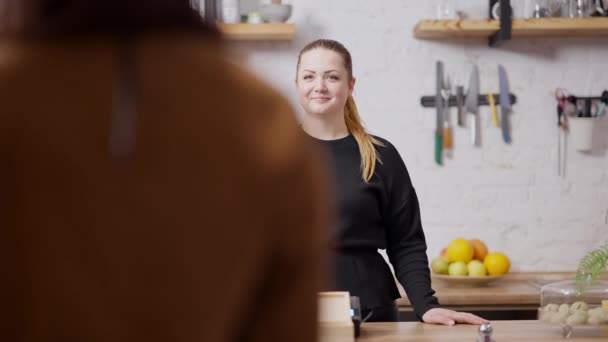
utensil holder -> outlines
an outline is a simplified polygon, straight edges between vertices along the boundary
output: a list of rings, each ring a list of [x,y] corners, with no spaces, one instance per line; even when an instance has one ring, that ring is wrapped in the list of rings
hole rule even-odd
[[[594,127],[598,117],[568,117],[568,124],[571,141],[576,150],[584,152],[592,150],[593,135]]]

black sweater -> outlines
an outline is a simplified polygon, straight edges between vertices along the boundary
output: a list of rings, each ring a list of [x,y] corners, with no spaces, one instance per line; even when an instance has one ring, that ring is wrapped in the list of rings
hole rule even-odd
[[[377,137],[385,146],[376,146],[381,162],[376,164],[375,174],[367,183],[362,180],[360,165],[361,160],[358,145],[353,135],[344,138],[327,141],[312,138],[326,151],[332,165],[336,187],[338,224],[334,233],[335,271],[336,279],[332,290],[348,291],[353,295],[360,296],[362,309],[387,305],[400,296],[390,269],[377,249],[386,249],[397,278],[403,286],[416,313],[419,318],[428,310],[439,305],[431,286],[424,232],[421,223],[418,199],[404,163],[395,147],[387,141]]]

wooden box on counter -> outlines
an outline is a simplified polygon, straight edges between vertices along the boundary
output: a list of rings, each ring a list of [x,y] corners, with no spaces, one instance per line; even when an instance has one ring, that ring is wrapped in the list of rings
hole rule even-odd
[[[318,320],[319,334],[319,342],[354,342],[354,325],[350,313],[350,297],[349,292],[320,292],[318,296],[319,304],[319,316]]]

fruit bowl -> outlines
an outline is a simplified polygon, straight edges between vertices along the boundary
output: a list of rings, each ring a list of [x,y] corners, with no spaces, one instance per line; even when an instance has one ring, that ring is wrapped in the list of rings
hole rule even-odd
[[[504,275],[500,275],[492,276],[491,275],[485,276],[454,276],[442,274],[438,274],[432,273],[432,279],[440,281],[448,284],[453,287],[477,287],[484,286],[492,282],[500,279],[504,277]]]

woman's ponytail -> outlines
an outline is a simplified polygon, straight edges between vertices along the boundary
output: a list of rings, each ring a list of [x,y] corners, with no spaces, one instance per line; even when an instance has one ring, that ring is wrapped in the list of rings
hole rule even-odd
[[[376,162],[381,162],[379,155],[374,145],[383,146],[383,144],[367,132],[364,127],[360,117],[353,97],[349,96],[345,105],[344,117],[347,128],[356,140],[358,144],[361,157],[361,165],[362,179],[367,183],[371,178],[375,171]]]

